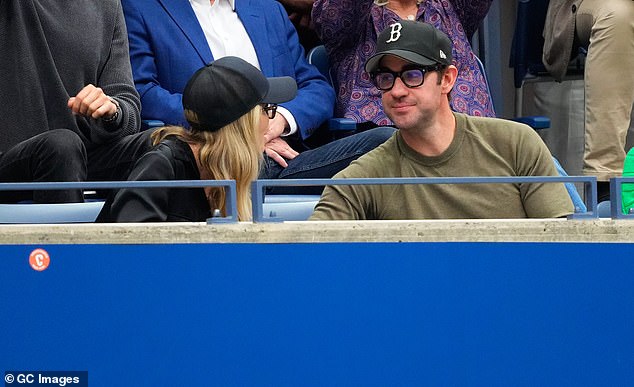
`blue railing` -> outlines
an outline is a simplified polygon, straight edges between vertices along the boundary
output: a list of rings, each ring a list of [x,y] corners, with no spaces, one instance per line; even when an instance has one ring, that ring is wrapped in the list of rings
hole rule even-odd
[[[622,183],[634,183],[634,177],[615,177],[610,180],[610,202],[611,218],[616,219],[634,219],[634,212],[630,208],[630,213],[624,214],[622,210]]]
[[[596,178],[592,176],[553,176],[507,177],[450,177],[428,178],[385,178],[363,179],[295,179],[257,180],[252,183],[253,222],[276,222],[283,221],[270,211],[267,215],[264,206],[266,195],[266,189],[270,187],[302,187],[336,185],[383,185],[406,184],[488,184],[553,183],[576,183],[583,184],[585,203],[588,211],[575,213],[569,217],[575,219],[598,219],[597,202],[597,191]],[[236,184],[234,180],[179,180],[177,181],[133,181],[85,182],[50,182],[28,183],[0,183],[0,191],[57,190],[69,190],[74,189],[91,190],[131,188],[178,188],[223,187],[227,188],[226,204],[227,212],[225,217],[215,216],[209,219],[207,223],[238,222]],[[623,183],[634,183],[634,177],[619,177],[611,179],[610,216],[614,219],[634,219],[634,213],[625,214],[621,211],[622,195],[621,191]],[[293,205],[291,200],[288,205]]]
[[[453,177],[431,178],[378,178],[356,179],[288,179],[266,180],[257,180],[252,183],[253,222],[277,222],[282,220],[275,217],[265,216],[262,204],[266,195],[265,191],[267,187],[278,187],[297,186],[301,187],[312,186],[339,185],[384,185],[407,184],[467,184],[532,183],[584,183],[586,208],[590,211],[572,214],[569,218],[598,218],[596,176],[547,176],[513,177],[503,177]]]
[[[134,188],[183,188],[216,187],[228,187],[225,201],[226,211],[226,217],[214,216],[206,222],[211,223],[238,222],[237,203],[237,195],[236,182],[233,180],[175,180],[173,181],[130,181],[86,182],[54,182],[10,183],[0,183],[0,191],[22,191],[45,190],[90,190],[111,189]]]

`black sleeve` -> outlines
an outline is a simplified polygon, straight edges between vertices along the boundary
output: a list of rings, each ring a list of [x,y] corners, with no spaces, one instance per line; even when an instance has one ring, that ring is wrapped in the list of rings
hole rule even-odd
[[[111,208],[111,220],[115,222],[150,222],[155,221],[157,222],[166,221],[169,207],[169,189],[161,188],[145,188],[143,189],[133,188],[119,190],[114,199]],[[128,181],[176,180],[174,168],[169,158],[157,149],[156,149],[147,153],[137,161],[134,168],[129,176]]]

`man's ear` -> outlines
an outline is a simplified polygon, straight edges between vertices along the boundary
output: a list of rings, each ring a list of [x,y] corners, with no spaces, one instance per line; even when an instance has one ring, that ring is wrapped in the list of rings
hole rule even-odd
[[[445,70],[442,77],[441,84],[442,92],[445,94],[449,93],[452,89],[456,81],[458,72],[457,68],[453,65],[449,65]]]

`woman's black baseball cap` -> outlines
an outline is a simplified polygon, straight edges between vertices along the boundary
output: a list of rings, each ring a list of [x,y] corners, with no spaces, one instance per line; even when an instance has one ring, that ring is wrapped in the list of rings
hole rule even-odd
[[[236,120],[253,109],[256,105],[268,103],[275,104],[289,101],[297,95],[297,83],[292,77],[277,77],[267,78],[255,67],[242,59],[237,57],[227,56],[214,61],[195,72],[188,82],[183,92],[182,103],[185,110],[191,110],[196,114],[198,122],[189,122],[193,129],[204,131],[215,131]]]

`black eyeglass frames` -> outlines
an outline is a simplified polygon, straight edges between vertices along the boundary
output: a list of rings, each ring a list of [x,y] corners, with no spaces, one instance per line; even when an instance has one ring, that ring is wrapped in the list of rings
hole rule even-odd
[[[269,119],[273,119],[275,117],[277,109],[277,104],[262,104],[260,105],[264,113],[265,114],[266,114]]]
[[[371,79],[374,85],[381,91],[388,91],[392,89],[398,76],[407,87],[412,88],[420,86],[424,83],[425,75],[427,72],[443,70],[443,66],[439,65],[435,66],[419,67],[408,68],[399,72],[395,72],[385,69],[380,69],[371,73]]]

